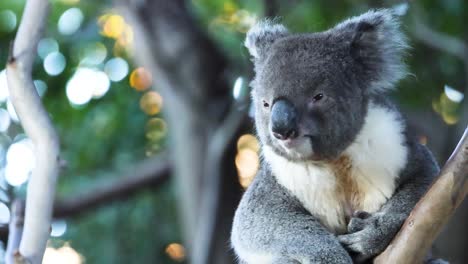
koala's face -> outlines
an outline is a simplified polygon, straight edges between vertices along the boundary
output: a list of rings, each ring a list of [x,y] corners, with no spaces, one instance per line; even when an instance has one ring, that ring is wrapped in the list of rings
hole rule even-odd
[[[332,159],[338,156],[352,141],[362,126],[366,111],[367,101],[367,96],[357,81],[353,79],[352,72],[347,67],[352,64],[351,58],[345,56],[343,48],[330,41],[326,34],[311,34],[288,37],[278,41],[270,48],[268,57],[259,71],[253,84],[254,88],[253,95],[256,112],[256,125],[259,136],[263,143],[271,147],[279,154],[291,160],[315,160]]]
[[[328,160],[337,158],[354,140],[364,123],[369,99],[372,93],[380,92],[392,87],[394,83],[404,75],[404,65],[401,61],[401,56],[405,46],[404,37],[398,29],[398,24],[390,14],[383,12],[369,12],[359,17],[349,20],[326,32],[306,34],[289,34],[282,25],[261,24],[248,32],[246,44],[254,58],[256,75],[252,85],[253,89],[252,94],[257,132],[262,144],[271,147],[276,153],[293,161],[312,160]]]

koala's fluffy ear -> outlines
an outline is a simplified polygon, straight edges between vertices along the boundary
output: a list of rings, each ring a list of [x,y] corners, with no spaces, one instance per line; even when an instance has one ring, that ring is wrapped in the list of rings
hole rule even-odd
[[[395,83],[407,74],[405,63],[403,61],[403,57],[408,46],[405,35],[400,28],[400,22],[398,17],[393,10],[386,9],[370,11],[359,16],[351,18],[341,23],[332,29],[334,34],[338,34],[346,38],[344,41],[350,44],[350,51],[355,60],[365,68],[366,79],[370,79],[370,90],[378,92],[393,88]]]
[[[275,24],[269,20],[263,20],[255,25],[248,31],[246,36],[245,45],[248,49],[251,55],[255,60],[256,62],[260,61],[264,59],[269,49],[274,42],[280,38],[287,36],[289,34],[287,28],[280,24]]]

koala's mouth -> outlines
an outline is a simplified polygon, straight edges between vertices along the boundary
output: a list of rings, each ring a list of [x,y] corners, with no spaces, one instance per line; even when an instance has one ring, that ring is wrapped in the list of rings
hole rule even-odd
[[[281,146],[287,150],[292,149],[299,147],[300,147],[301,143],[302,144],[304,143],[300,141],[302,140],[294,139],[288,139],[284,140],[278,141]]]
[[[312,159],[314,157],[314,153],[312,143],[310,137],[301,136],[291,139],[282,140],[272,139],[275,143],[278,154],[283,156],[292,160],[302,160],[300,161]]]

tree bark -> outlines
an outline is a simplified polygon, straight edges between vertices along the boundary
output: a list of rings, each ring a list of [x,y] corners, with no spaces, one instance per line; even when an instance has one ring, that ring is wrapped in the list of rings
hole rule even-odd
[[[375,259],[374,263],[380,264],[389,263],[421,263],[429,251],[432,244],[446,223],[463,200],[468,191],[468,127],[461,140],[451,156],[441,171],[440,175],[428,191],[418,203],[415,207],[397,235],[393,240],[386,250]]]

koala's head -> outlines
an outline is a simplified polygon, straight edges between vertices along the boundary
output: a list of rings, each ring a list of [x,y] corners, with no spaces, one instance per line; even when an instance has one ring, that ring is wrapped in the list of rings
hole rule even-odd
[[[269,146],[278,154],[292,160],[325,160],[337,158],[353,141],[363,125],[369,100],[372,95],[384,92],[393,88],[395,83],[405,75],[405,66],[402,57],[407,46],[404,36],[400,29],[398,20],[390,10],[368,11],[360,16],[349,19],[324,32],[301,34],[291,34],[284,26],[266,21],[256,25],[248,32],[245,44],[253,58],[256,75],[252,83],[252,96],[254,105],[257,132],[263,145]]]

